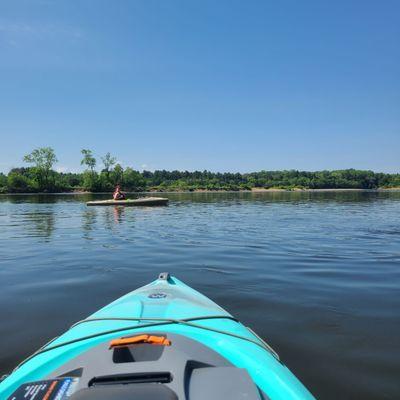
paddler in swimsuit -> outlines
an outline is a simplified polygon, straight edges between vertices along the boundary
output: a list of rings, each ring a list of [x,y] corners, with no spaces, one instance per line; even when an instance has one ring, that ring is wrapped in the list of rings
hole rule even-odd
[[[126,199],[125,195],[121,192],[120,185],[117,185],[113,194],[113,199],[116,200],[124,200]]]

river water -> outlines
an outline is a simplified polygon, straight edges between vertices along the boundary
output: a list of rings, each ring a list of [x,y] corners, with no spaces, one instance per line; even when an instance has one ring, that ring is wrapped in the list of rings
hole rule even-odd
[[[51,338],[65,331],[72,323],[85,317],[116,298],[156,278],[159,272],[168,271],[214,300],[260,334],[280,355],[283,361],[318,399],[400,399],[400,192],[337,192],[297,193],[214,193],[168,194],[170,205],[166,207],[141,208],[86,207],[85,203],[102,195],[0,196],[0,315],[0,374],[9,372],[18,362]]]

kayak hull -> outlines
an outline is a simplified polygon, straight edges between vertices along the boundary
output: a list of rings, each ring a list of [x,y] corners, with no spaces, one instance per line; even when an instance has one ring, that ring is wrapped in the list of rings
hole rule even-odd
[[[90,201],[85,204],[88,206],[162,206],[168,204],[169,199],[165,198],[155,197],[146,197],[137,199],[117,200],[106,200]]]
[[[97,346],[116,338],[133,334],[160,332],[173,335],[179,335],[195,341],[217,353],[235,367],[245,369],[259,389],[272,400],[285,399],[310,399],[314,398],[302,384],[276,356],[264,346],[259,338],[218,305],[174,277],[164,275],[155,281],[126,295],[104,307],[89,317],[87,322],[76,325],[47,346],[55,346],[84,337],[90,337],[35,356],[17,369],[0,384],[0,399],[6,398],[24,382],[38,380],[48,376],[68,362]],[[159,318],[179,320],[207,317],[214,317],[209,319],[199,319],[196,323],[199,327],[177,323],[169,323],[151,327],[140,327],[144,322],[123,319],[126,318]]]

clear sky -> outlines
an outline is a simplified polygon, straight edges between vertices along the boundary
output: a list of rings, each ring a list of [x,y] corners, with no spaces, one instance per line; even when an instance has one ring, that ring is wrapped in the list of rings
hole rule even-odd
[[[22,165],[22,156],[37,146],[51,146],[57,151],[59,170],[80,170],[80,148],[91,148],[97,156],[110,151],[125,166],[130,165],[137,169],[175,169],[247,172],[264,169],[295,169],[308,170],[354,168],[393,172],[400,170],[400,1],[396,0],[259,0],[156,0],[127,1],[75,0],[1,0],[0,8],[0,171]]]

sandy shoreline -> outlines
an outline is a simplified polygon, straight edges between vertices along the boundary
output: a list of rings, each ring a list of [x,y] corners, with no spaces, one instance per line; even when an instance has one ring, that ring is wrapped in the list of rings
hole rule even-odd
[[[254,188],[250,191],[253,192],[259,193],[266,192],[371,192],[394,191],[400,191],[400,188],[384,188],[370,189],[348,188],[340,188],[318,189],[302,189],[298,188],[292,189],[270,189],[258,188]]]

